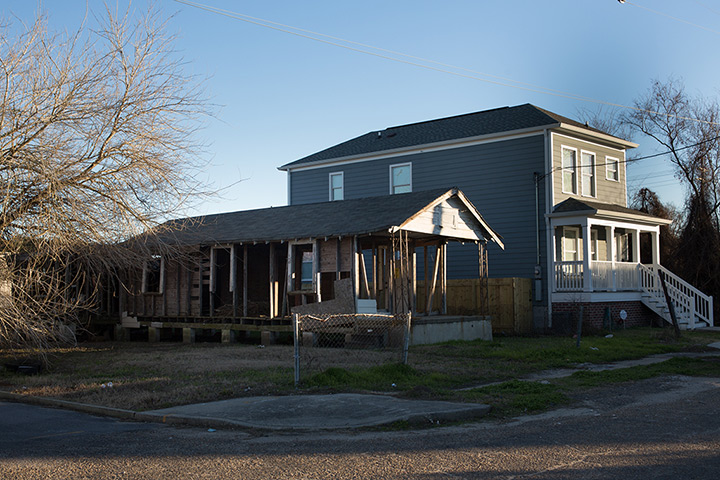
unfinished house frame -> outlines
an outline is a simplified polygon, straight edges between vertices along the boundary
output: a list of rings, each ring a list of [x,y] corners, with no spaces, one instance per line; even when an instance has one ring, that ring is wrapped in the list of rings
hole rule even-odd
[[[168,222],[166,231],[158,237],[158,242],[188,249],[192,253],[178,258],[151,257],[147,260],[142,271],[128,275],[118,294],[123,328],[148,326],[151,340],[158,340],[162,329],[182,327],[185,341],[192,341],[197,329],[221,329],[223,341],[232,341],[238,332],[261,331],[265,342],[270,342],[277,332],[291,332],[290,313],[411,313],[415,316],[446,314],[447,244],[452,241],[478,243],[478,268],[482,278],[487,276],[486,244],[489,239],[503,247],[501,239],[486,223],[478,211],[458,188],[228,213]],[[422,303],[418,301],[418,273],[423,277]]]

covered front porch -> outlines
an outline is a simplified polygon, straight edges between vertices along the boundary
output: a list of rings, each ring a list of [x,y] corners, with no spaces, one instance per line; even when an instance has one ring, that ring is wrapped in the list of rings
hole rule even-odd
[[[669,224],[670,220],[653,217],[644,213],[621,207],[569,199],[557,206],[551,215],[553,272],[551,289],[553,293],[572,292],[617,292],[642,291],[642,267],[653,269],[660,265],[660,247],[659,242],[660,226]]]
[[[641,303],[667,321],[672,321],[665,291],[669,297],[679,323],[687,328],[713,324],[713,299],[661,266],[660,249],[660,227],[672,222],[621,206],[569,199],[557,205],[549,217],[552,236],[552,253],[551,300],[553,308],[575,304],[606,304],[610,303],[630,305],[634,302]]]

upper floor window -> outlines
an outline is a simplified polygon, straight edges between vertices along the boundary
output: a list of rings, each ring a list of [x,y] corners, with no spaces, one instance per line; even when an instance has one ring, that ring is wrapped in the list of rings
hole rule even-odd
[[[563,174],[562,179],[562,190],[564,193],[577,194],[577,151],[574,149],[563,147],[562,150],[562,170]]]
[[[407,193],[412,191],[412,172],[411,163],[406,163],[404,164],[390,165],[390,193],[392,194]]]
[[[593,153],[583,151],[581,154],[581,166],[582,188],[582,195],[594,197],[596,196],[595,189],[595,154]]]
[[[329,174],[329,201],[344,200],[344,183],[343,172],[335,172]]]
[[[619,159],[611,157],[606,157],[606,179],[613,181],[619,181]]]

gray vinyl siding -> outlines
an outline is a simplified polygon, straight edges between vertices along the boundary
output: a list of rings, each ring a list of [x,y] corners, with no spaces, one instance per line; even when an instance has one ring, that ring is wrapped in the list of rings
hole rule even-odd
[[[571,197],[614,204],[627,207],[625,151],[616,149],[553,133],[553,156],[554,206]],[[578,169],[578,185],[576,195],[563,192],[562,150],[564,146],[577,151],[577,162],[580,163],[580,153],[584,151],[595,154],[595,160],[596,166],[595,171],[596,193],[595,197],[584,196],[580,184],[581,180]],[[608,180],[606,176],[606,165],[610,157],[618,160],[618,180]]]
[[[291,172],[290,204],[298,204],[328,201],[328,173],[342,171],[344,175],[344,198],[348,199],[389,194],[389,165],[408,162],[412,163],[412,190],[419,191],[442,187],[459,187],[475,205],[492,228],[503,237],[505,252],[490,242],[489,257],[490,276],[495,277],[533,277],[536,260],[536,232],[534,172],[545,172],[545,140],[542,134],[476,145],[353,163],[341,164]],[[450,244],[449,249],[448,278],[478,278],[477,246]],[[546,255],[544,187],[541,182],[539,223],[540,230],[541,265],[546,265]]]

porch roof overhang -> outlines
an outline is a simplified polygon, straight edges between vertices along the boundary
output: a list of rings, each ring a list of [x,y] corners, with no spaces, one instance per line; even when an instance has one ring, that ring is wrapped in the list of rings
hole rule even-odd
[[[587,222],[591,217],[597,223],[605,223],[610,224],[614,223],[650,227],[654,230],[659,226],[672,224],[672,220],[653,216],[640,211],[612,204],[569,198],[555,206],[552,213],[545,215],[551,220],[551,224],[559,225],[577,221]]]
[[[463,242],[478,242],[493,241],[503,248],[501,237],[490,227],[474,206],[460,190],[454,187],[443,189],[357,199],[251,210],[174,220],[165,223],[155,235],[146,235],[147,241],[180,246],[200,246],[251,243],[264,243],[355,236],[389,236],[400,230],[408,232],[410,237],[423,239],[438,238]]]

